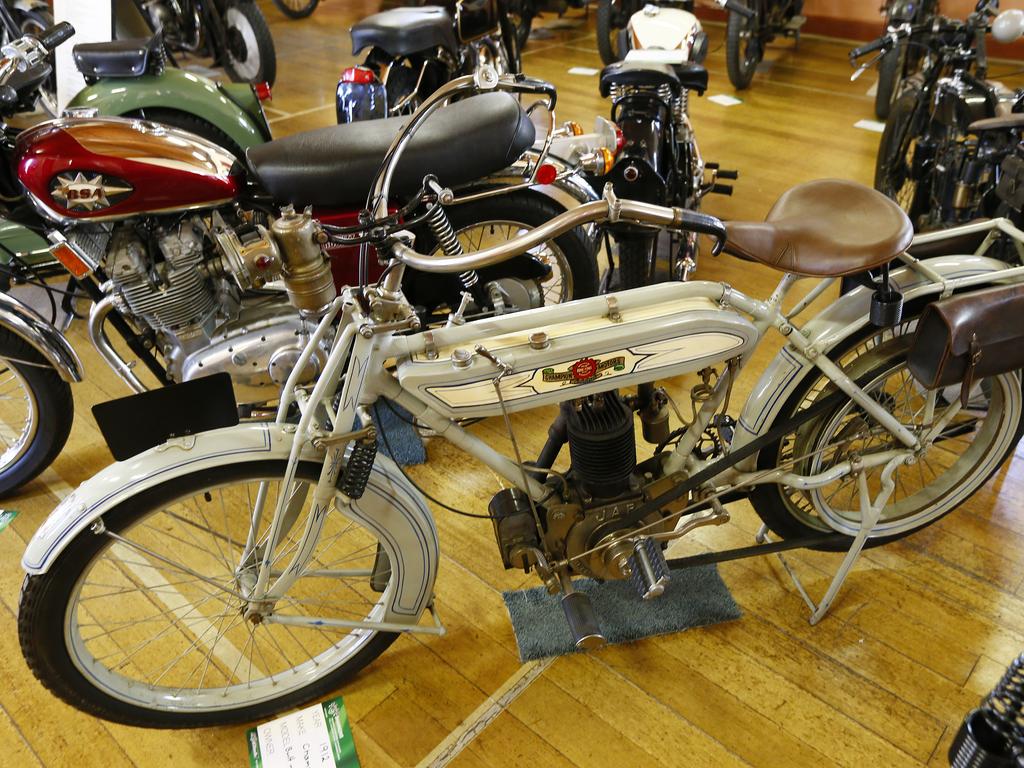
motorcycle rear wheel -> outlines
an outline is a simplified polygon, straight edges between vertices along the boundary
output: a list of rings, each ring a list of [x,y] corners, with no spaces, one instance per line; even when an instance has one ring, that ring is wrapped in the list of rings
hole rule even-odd
[[[446,212],[464,250],[469,251],[496,244],[524,231],[540,226],[565,209],[541,194],[520,191],[449,207]],[[555,304],[596,295],[598,291],[598,273],[594,249],[583,231],[577,228],[533,249],[529,253],[552,269],[551,277],[538,285],[540,305]],[[456,276],[438,276],[408,271],[406,280],[421,287],[426,281],[443,280],[450,284],[448,304],[457,306],[460,287]],[[498,264],[479,271],[481,280],[516,280],[501,275],[512,268]],[[416,239],[424,253],[437,252],[439,248],[434,237],[427,231]],[[533,294],[535,287],[527,284],[526,290]],[[411,289],[408,293],[411,299],[417,294]]]
[[[1024,398],[1016,371],[987,379],[976,386],[968,408],[958,414],[940,437],[911,465],[900,467],[895,472],[896,487],[866,547],[879,546],[921,530],[955,509],[989,480],[1014,450],[1024,431]],[[914,432],[922,433],[923,405],[926,394],[906,368],[906,356],[924,304],[906,308],[904,322],[892,329],[865,328],[829,354],[851,378],[870,380],[863,388]],[[759,452],[757,465],[759,471],[792,464],[799,474],[816,474],[853,454],[863,455],[895,445],[895,439],[849,400]],[[749,498],[760,519],[779,537],[789,539],[839,530],[852,538],[861,524],[856,476],[850,475],[816,490],[800,490],[775,484],[757,485]],[[784,405],[771,426],[807,408],[835,391],[829,380],[813,369]],[[940,393],[936,411],[960,395],[958,385]],[[868,485],[873,495],[878,492],[881,466],[868,471]],[[849,544],[821,549],[845,550]]]
[[[53,462],[67,441],[74,420],[74,406],[70,386],[37,351],[21,338],[5,328],[0,327],[0,497],[9,495],[33,479]]]
[[[233,82],[266,82],[272,86],[276,78],[276,53],[273,40],[261,9],[253,2],[246,0],[231,0],[224,11],[227,49],[224,53],[224,67]]]
[[[237,465],[196,470],[131,496],[103,515],[104,532],[82,531],[44,574],[26,576],[21,593],[18,622],[22,652],[36,677],[56,695],[88,714],[125,724],[162,728],[200,727],[258,720],[331,693],[395,642],[398,634],[371,630],[344,630],[248,621],[242,616],[235,569],[248,531],[250,506],[262,480],[269,481],[268,508],[274,507],[285,462],[258,460]],[[303,576],[277,605],[275,614],[341,616],[356,620],[382,615],[389,586],[372,584],[378,540],[373,532],[330,509],[314,562],[322,569],[343,569],[352,575]],[[278,549],[283,568],[288,562],[311,502],[306,496],[297,523]],[[319,476],[318,464],[300,463],[296,477],[309,490]],[[260,534],[263,538],[270,521],[265,519]]]

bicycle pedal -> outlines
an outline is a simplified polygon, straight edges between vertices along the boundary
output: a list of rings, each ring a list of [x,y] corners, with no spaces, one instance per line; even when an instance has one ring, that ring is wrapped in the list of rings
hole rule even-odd
[[[364,492],[371,474],[377,452],[376,440],[365,439],[355,442],[351,451],[344,469],[336,485],[337,489],[346,496],[354,500],[360,499]]]
[[[651,538],[643,538],[634,545],[633,555],[627,560],[630,571],[630,581],[644,600],[652,599],[663,594],[670,579],[669,569],[660,544]]]

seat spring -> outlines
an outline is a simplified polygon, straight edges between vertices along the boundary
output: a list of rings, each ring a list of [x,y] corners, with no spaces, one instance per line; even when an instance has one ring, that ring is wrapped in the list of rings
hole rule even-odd
[[[450,257],[462,255],[464,251],[442,205],[438,202],[428,213],[426,220],[428,226],[445,255]],[[470,289],[480,281],[475,270],[469,270],[459,274],[459,278],[465,289]]]

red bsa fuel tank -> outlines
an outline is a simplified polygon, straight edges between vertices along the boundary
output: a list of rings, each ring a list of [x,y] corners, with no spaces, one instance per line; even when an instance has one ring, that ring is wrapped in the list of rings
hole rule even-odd
[[[18,178],[34,202],[45,213],[59,220],[111,220],[153,213],[162,213],[217,206],[235,199],[242,185],[242,168],[227,150],[190,133],[141,120],[114,118],[71,118],[47,122],[21,133],[17,138],[16,157]]]

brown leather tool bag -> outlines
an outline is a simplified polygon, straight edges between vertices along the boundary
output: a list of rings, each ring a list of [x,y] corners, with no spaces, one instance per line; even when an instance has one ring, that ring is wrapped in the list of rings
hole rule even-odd
[[[908,356],[908,367],[917,380],[929,390],[961,383],[961,405],[966,407],[972,385],[979,379],[1024,368],[1024,285],[1011,285],[991,288],[941,299],[927,306],[921,316]]]

